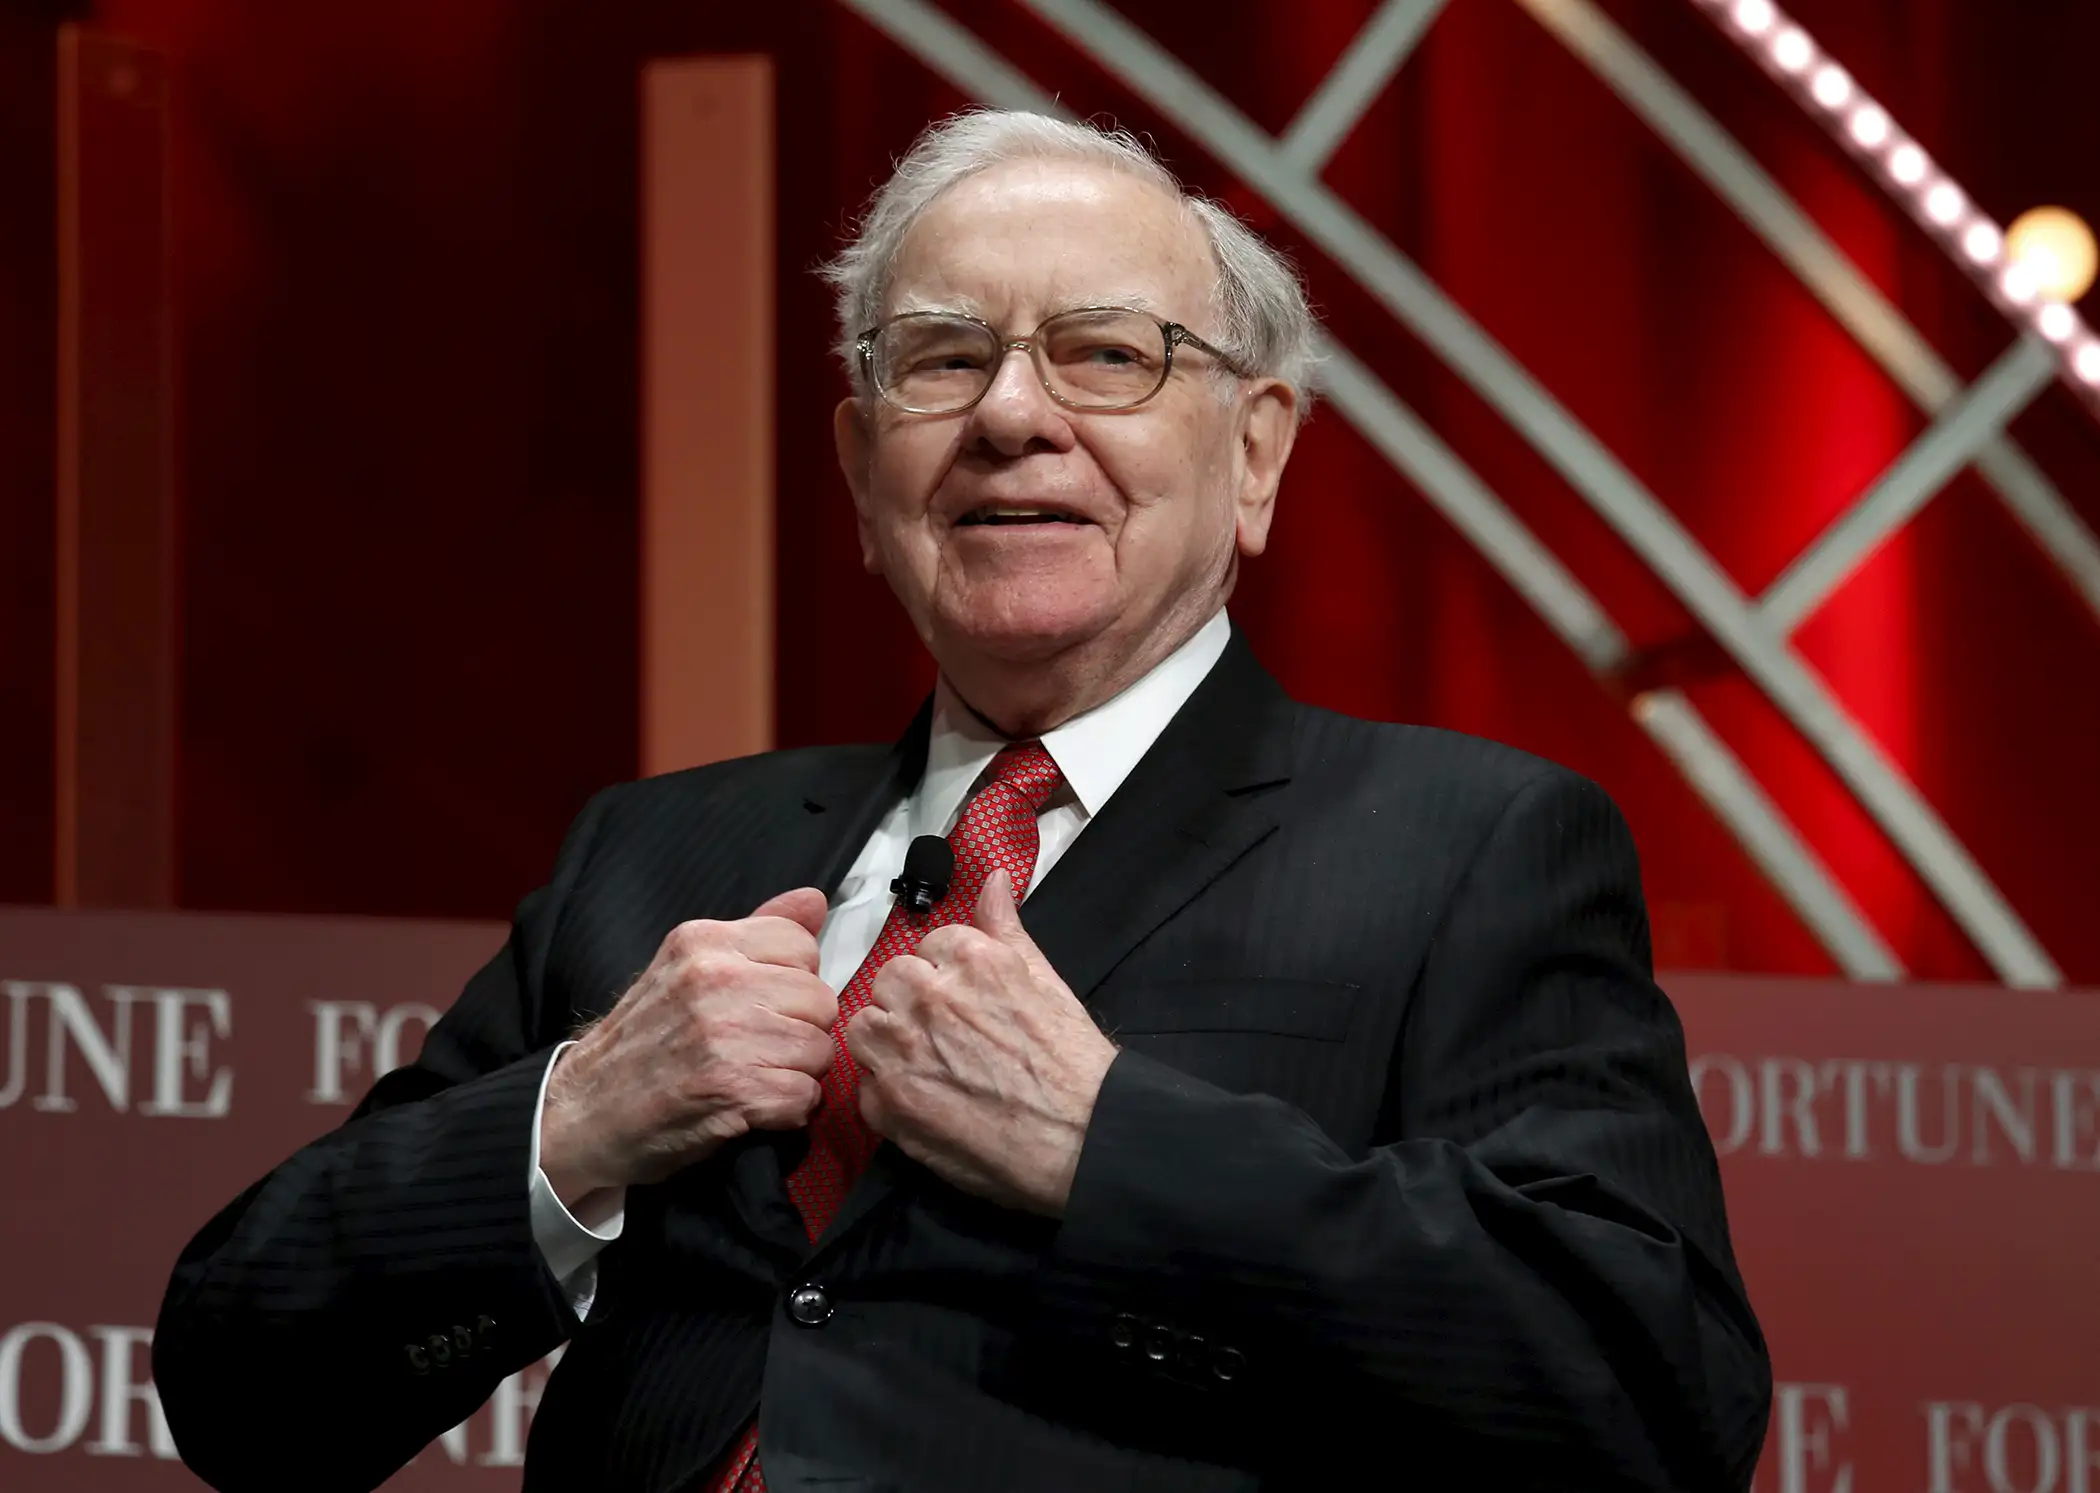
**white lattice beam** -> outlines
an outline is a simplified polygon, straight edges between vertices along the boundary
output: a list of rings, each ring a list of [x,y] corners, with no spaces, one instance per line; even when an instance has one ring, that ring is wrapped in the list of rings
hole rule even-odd
[[[1638,45],[1590,0],[1516,0],[1654,131],[1790,270],[1916,405],[1935,417],[1964,393],[1961,380],[1917,330],[1758,162]],[[2100,618],[2100,541],[2019,446],[2001,433],[1980,448],[1975,465],[2021,526],[2069,579],[2096,618]]]
[[[1284,157],[1307,176],[1318,176],[1332,155],[1415,48],[1449,0],[1388,0],[1364,27],[1311,98],[1287,128],[1280,142]]]

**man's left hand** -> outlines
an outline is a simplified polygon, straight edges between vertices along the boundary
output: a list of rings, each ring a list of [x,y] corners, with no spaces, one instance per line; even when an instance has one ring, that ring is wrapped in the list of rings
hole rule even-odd
[[[975,908],[974,925],[947,925],[926,935],[915,954],[893,958],[876,976],[869,1004],[848,1023],[847,1047],[862,1070],[858,1101],[867,1124],[953,1185],[998,1203],[1056,1217],[1064,1210],[1096,1098],[1117,1051],[1023,929],[1005,871],[989,876]]]

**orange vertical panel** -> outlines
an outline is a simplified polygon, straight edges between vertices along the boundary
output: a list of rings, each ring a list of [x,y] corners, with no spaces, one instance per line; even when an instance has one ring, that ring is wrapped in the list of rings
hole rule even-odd
[[[165,57],[120,39],[68,24],[59,37],[59,267],[57,595],[57,776],[56,897],[61,905],[144,908],[172,905],[175,895],[176,650],[173,437],[173,326],[168,209],[169,69]]]
[[[642,770],[655,773],[764,750],[772,744],[774,704],[774,79],[769,57],[668,58],[648,64],[643,76],[643,257]]]

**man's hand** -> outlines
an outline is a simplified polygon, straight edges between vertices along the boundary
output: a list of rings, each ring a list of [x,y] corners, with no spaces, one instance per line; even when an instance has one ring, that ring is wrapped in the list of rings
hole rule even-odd
[[[836,996],[819,978],[818,941],[828,908],[822,892],[806,887],[775,896],[742,921],[682,923],[665,937],[652,963],[609,1013],[562,1055],[549,1080],[541,1137],[541,1169],[566,1206],[599,1189],[661,1180],[752,1129],[801,1128],[821,1099],[821,1078],[832,1062]]]
[[[989,877],[975,908],[974,925],[951,924],[928,933],[915,954],[896,957],[875,978],[870,1003],[847,1026],[848,1049],[863,1069],[858,1098],[867,1124],[956,1186],[1010,1207],[1062,1216],[1096,1098],[1117,1051],[1025,932],[1016,909],[1009,879],[1002,870]]]

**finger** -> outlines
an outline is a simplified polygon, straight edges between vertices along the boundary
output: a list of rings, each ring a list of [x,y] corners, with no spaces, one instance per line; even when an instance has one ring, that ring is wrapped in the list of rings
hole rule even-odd
[[[1020,954],[1038,980],[1059,981],[1056,972],[1025,929],[1014,898],[1010,876],[1004,869],[998,869],[989,876],[980,892],[973,915],[974,926],[1000,943]]]
[[[913,953],[893,957],[877,974],[870,988],[869,1007],[893,1013],[907,1006],[916,990],[923,988],[934,978],[935,966]]]
[[[778,917],[797,923],[814,938],[821,934],[827,916],[828,906],[824,893],[814,887],[801,887],[779,894],[765,901],[750,914],[754,918]]]
[[[857,1092],[857,1104],[863,1123],[877,1135],[889,1138],[890,1108],[879,1083],[870,1082],[861,1084]]]
[[[786,1070],[767,1070],[753,1077],[753,1093],[743,1106],[745,1117],[753,1129],[786,1130],[803,1128],[822,1099],[822,1087],[818,1080],[803,1072]]]
[[[780,966],[816,974],[820,966],[820,950],[817,938],[801,921],[778,915],[755,916],[751,918],[720,925],[722,937],[729,947],[755,963]]]
[[[1001,867],[989,875],[980,891],[972,916],[973,926],[1004,943],[1029,940],[1021,923],[1009,873]]]
[[[835,1059],[837,1046],[831,1033],[806,1022],[779,1019],[777,1026],[764,1033],[749,1049],[755,1066],[799,1072],[820,1079],[828,1072]]]
[[[983,931],[967,923],[945,925],[930,932],[922,939],[914,951],[917,957],[937,968],[944,968],[963,959],[972,947],[984,952],[997,947],[998,943]]]
[[[792,969],[773,966],[758,966],[751,969],[748,984],[742,987],[754,1003],[780,1015],[826,1032],[836,1022],[838,1014],[838,996],[815,975],[799,968]]]
[[[879,1007],[871,1005],[856,1013],[849,1021],[841,1034],[847,1050],[857,1065],[867,1072],[874,1072],[895,1049],[895,1039],[899,1021],[892,1013]]]

